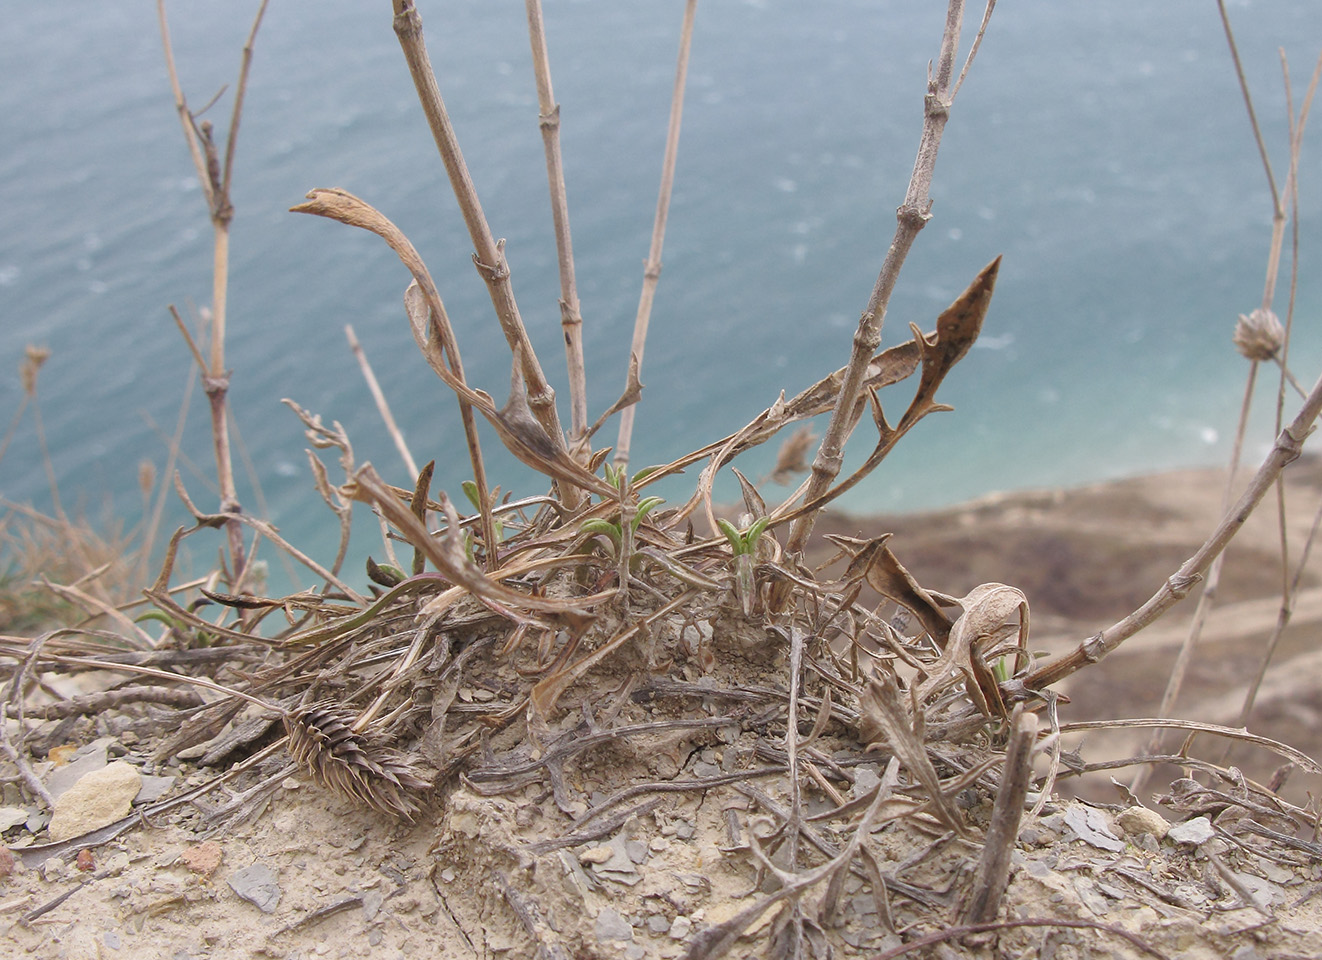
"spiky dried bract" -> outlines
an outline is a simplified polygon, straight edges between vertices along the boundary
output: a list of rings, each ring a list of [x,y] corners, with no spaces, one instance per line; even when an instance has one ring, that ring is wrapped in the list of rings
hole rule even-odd
[[[1233,334],[1233,341],[1238,351],[1249,360],[1264,361],[1275,359],[1284,342],[1285,332],[1281,323],[1273,311],[1265,308],[1257,308],[1247,315],[1240,314]]]
[[[319,702],[286,715],[284,721],[289,737],[289,753],[323,786],[353,801],[412,822],[420,809],[415,794],[431,787],[399,752],[375,743],[352,730],[350,717],[333,703]]]

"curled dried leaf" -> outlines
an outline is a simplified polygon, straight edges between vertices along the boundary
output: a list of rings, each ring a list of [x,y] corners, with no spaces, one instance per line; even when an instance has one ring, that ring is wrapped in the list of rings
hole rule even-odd
[[[864,543],[850,564],[846,576],[849,580],[863,577],[874,590],[904,607],[914,614],[937,646],[944,649],[953,623],[934,596],[920,585],[894,555],[887,544],[891,534]]]

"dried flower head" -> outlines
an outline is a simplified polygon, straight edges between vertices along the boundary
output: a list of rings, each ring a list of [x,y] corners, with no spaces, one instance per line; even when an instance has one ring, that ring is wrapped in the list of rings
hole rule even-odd
[[[333,704],[322,702],[302,708],[284,718],[291,754],[319,784],[353,801],[412,822],[420,809],[416,797],[430,787],[400,752],[379,745],[351,728],[351,715]]]
[[[21,382],[24,392],[29,396],[35,395],[37,378],[40,369],[50,355],[50,349],[29,344],[26,348],[24,357],[20,369]]]
[[[1233,341],[1239,352],[1248,359],[1259,361],[1271,360],[1277,355],[1284,342],[1284,329],[1274,312],[1269,309],[1257,308],[1248,315],[1240,315],[1233,334]]]

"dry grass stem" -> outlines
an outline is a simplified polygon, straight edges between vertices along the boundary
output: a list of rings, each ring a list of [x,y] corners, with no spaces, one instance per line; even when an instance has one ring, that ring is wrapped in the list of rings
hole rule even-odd
[[[571,440],[576,443],[587,434],[587,381],[583,351],[581,306],[578,298],[563,165],[560,147],[560,107],[554,97],[540,0],[525,0],[533,65],[539,104],[539,124],[543,137],[561,288],[560,307],[571,398]]]
[[[421,19],[412,0],[393,0],[394,26],[424,111],[475,248],[474,263],[487,286],[499,322],[512,353],[521,367],[521,375],[528,388],[528,405],[558,454],[565,454],[565,443],[556,409],[554,392],[544,376],[515,301],[502,241],[495,241],[486,219],[439,90],[425,45]],[[578,500],[572,486],[564,492],[571,508]]]
[[[906,194],[897,214],[897,228],[856,331],[852,351],[832,414],[812,466],[812,474],[803,498],[806,504],[820,503],[842,467],[845,442],[854,424],[853,411],[861,394],[862,384],[868,364],[881,341],[881,332],[888,304],[901,268],[920,230],[931,216],[930,189],[940,142],[953,101],[952,75],[963,21],[963,0],[950,0],[941,46],[934,74],[929,71],[928,88],[924,103],[924,123],[917,156]],[[794,521],[785,549],[792,555],[802,551],[812,530],[817,507],[811,507]]]
[[[211,308],[211,346],[203,382],[210,404],[213,441],[222,514],[239,514],[242,510],[235,483],[229,437],[228,404],[229,372],[225,363],[225,346],[229,268],[229,232],[234,213],[230,192],[238,133],[255,39],[265,13],[268,0],[261,0],[243,49],[223,165],[220,161],[209,121],[198,124],[188,106],[176,70],[163,0],[157,0],[157,11],[167,68],[177,110],[213,226],[213,292]],[[236,581],[242,579],[247,563],[241,530],[237,522],[229,521],[227,529],[231,574]],[[196,357],[199,353],[190,340],[190,346]]]
[[[661,179],[648,257],[645,263],[644,279],[636,316],[630,352],[630,373],[635,379],[642,363],[653,301],[662,268],[661,258],[675,171],[685,92],[687,72],[697,0],[687,0],[682,24]],[[636,406],[629,406],[622,409],[614,458],[616,467],[626,469],[629,461]]]
[[[1032,762],[1038,724],[1036,717],[1017,707],[1011,722],[1011,732],[1000,788],[997,793],[991,820],[975,875],[973,894],[963,909],[962,918],[963,923],[981,923],[993,920],[998,912],[1008,881],[1012,854],[1016,843],[1025,802],[1032,778]]]
[[[410,476],[417,477],[420,472],[403,436],[395,421],[383,392],[366,355],[351,325],[345,325],[345,334],[357,362],[384,424],[393,441]]]

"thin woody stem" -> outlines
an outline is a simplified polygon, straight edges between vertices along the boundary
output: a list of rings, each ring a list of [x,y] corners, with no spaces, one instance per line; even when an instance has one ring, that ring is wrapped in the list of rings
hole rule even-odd
[[[203,123],[199,129],[184,96],[175,65],[163,0],[156,1],[168,72],[176,106],[213,226],[213,286],[210,349],[203,375],[203,387],[209,399],[213,442],[222,513],[235,514],[242,512],[234,477],[229,431],[227,397],[230,377],[225,363],[229,253],[229,227],[234,215],[230,192],[237,139],[255,40],[267,6],[267,0],[261,1],[244,45],[223,166],[219,161],[209,123]],[[234,584],[241,584],[246,565],[242,528],[236,521],[229,521],[226,530]]]
[[[1195,649],[1207,619],[1215,603],[1225,556],[1223,551],[1210,563],[1195,612],[1171,670],[1157,713],[1157,717],[1169,717],[1172,713]],[[1259,361],[1251,360],[1227,474],[1221,507],[1223,513],[1230,507],[1249,417]],[[1139,769],[1129,788],[1136,794],[1140,794],[1153,770],[1149,765]],[[1144,752],[1154,755],[1160,751],[1163,732],[1160,728],[1155,728]]]
[[[688,0],[683,20],[660,188],[648,258],[646,262],[644,276],[631,347],[631,362],[641,367],[654,296],[662,268],[662,251],[675,170],[693,25],[696,11],[696,0]],[[632,405],[622,410],[614,461],[617,467],[624,469],[628,463],[636,407]]]
[[[576,442],[584,437],[588,430],[585,364],[583,350],[581,309],[577,292],[566,188],[560,145],[560,109],[554,97],[540,0],[526,0],[531,49],[539,103],[539,124],[543,138],[558,260],[561,292],[560,307],[571,401],[571,439]]]
[[[558,452],[567,448],[555,404],[555,395],[541,368],[515,302],[503,242],[495,240],[483,211],[441,95],[425,44],[421,19],[412,0],[392,0],[395,30],[421,103],[475,248],[474,262],[487,287],[500,325],[513,354],[521,358],[522,376],[526,385],[528,406]],[[561,483],[562,496],[571,510],[580,501],[579,493],[572,485]]]
[[[804,500],[808,504],[821,499],[842,468],[844,446],[855,423],[853,414],[869,362],[881,341],[881,332],[888,304],[901,268],[917,236],[931,215],[930,189],[939,146],[952,102],[952,77],[962,22],[964,0],[950,0],[935,76],[930,74],[924,104],[924,124],[915,164],[904,200],[897,212],[897,228],[854,336],[852,352],[828,426],[815,458]],[[814,525],[816,510],[800,516],[792,526],[785,550],[791,554],[802,552]]]
[[[1255,474],[1246,490],[1224,516],[1216,529],[1199,549],[1162,586],[1146,603],[1125,618],[1084,641],[1074,650],[1044,663],[1020,679],[1002,686],[1011,697],[1029,690],[1040,690],[1105,657],[1129,638],[1156,620],[1177,602],[1187,596],[1193,585],[1232,539],[1272,486],[1285,466],[1300,456],[1304,441],[1322,409],[1322,378],[1318,379],[1296,417],[1279,435],[1269,455]]]

